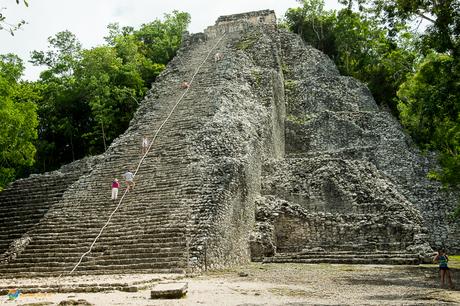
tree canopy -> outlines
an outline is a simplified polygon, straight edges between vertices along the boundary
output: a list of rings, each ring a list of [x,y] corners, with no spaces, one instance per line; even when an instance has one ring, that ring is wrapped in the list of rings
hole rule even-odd
[[[26,85],[18,82],[24,70],[23,61],[15,55],[11,54],[5,55],[0,55],[0,189],[7,183],[13,179],[22,168],[33,164],[36,150],[33,142],[37,137],[37,129],[38,121],[37,117],[35,99],[39,98],[37,94]]]
[[[37,82],[27,82],[19,81],[24,69],[22,60],[11,54],[0,56],[0,121],[0,154],[2,158],[0,166],[0,187],[4,186],[13,179],[22,173],[51,171],[62,165],[85,156],[101,153],[119,135],[126,130],[135,111],[151,84],[174,56],[181,43],[182,36],[190,21],[189,13],[175,11],[164,16],[163,20],[158,19],[143,25],[138,29],[111,24],[108,28],[107,44],[84,50],[76,35],[66,30],[48,38],[48,49],[32,51],[30,62],[45,68]]]
[[[422,150],[438,151],[441,170],[432,169],[428,177],[441,181],[452,188],[460,188],[460,46],[460,1],[376,0],[340,0],[345,7],[338,11],[325,11],[323,0],[300,0],[301,7],[289,9],[286,15],[286,26],[303,37],[305,41],[320,49],[333,59],[342,73],[358,78],[367,84],[378,104],[384,109],[389,109],[400,121]]]
[[[5,13],[6,9],[6,7],[0,7],[0,30],[4,30],[8,32],[13,36],[14,36],[15,31],[16,31],[26,24],[25,20],[18,21],[20,22],[11,23],[8,21]],[[16,4],[18,4],[18,5],[22,3],[27,7],[29,6],[28,1],[26,0],[16,0]]]

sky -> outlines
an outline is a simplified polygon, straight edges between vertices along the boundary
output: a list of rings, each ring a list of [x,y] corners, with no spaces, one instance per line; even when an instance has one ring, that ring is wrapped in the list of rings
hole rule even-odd
[[[32,50],[46,50],[48,45],[47,38],[63,30],[68,30],[75,34],[85,49],[104,44],[103,37],[107,35],[107,24],[117,22],[122,26],[131,26],[138,28],[141,24],[150,22],[176,10],[190,13],[191,17],[190,32],[194,33],[201,32],[208,26],[213,25],[219,16],[265,9],[274,9],[278,18],[283,17],[287,9],[299,6],[298,1],[294,0],[28,0],[29,4],[27,9],[23,4],[17,5],[15,0],[0,0],[0,8],[4,8],[1,13],[6,16],[6,20],[12,23],[18,22],[23,19],[28,23],[12,37],[7,31],[0,31],[0,54],[13,53],[21,57],[26,64],[24,79],[31,80],[37,79],[43,67],[33,67],[28,61]],[[326,9],[339,8],[337,0],[326,0]]]

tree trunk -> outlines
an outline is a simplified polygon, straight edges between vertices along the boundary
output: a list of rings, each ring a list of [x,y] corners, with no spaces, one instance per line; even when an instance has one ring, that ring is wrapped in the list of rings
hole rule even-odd
[[[102,136],[103,138],[104,151],[106,151],[106,140],[104,128],[103,121],[101,121]]]

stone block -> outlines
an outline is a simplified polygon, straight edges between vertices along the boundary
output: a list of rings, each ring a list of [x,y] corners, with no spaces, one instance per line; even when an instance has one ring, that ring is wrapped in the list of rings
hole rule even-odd
[[[158,284],[154,287],[152,288],[151,293],[151,298],[154,299],[178,299],[183,297],[187,294],[188,288],[188,283],[184,282],[180,282],[176,283],[164,283]]]

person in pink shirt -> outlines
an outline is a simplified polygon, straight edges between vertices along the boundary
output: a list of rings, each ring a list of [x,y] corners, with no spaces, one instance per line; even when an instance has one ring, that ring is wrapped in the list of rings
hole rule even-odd
[[[117,198],[118,194],[118,189],[120,188],[120,184],[117,178],[115,178],[112,183],[112,199],[114,202]]]

